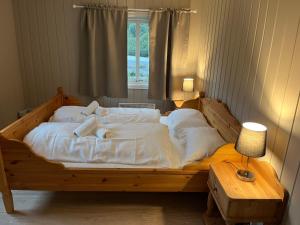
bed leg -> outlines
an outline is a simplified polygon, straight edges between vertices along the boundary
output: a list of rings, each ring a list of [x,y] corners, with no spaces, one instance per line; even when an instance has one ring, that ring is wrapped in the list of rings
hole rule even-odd
[[[14,207],[12,194],[10,190],[9,190],[2,192],[2,196],[5,209],[7,213],[13,213],[14,211]]]
[[[0,147],[0,190],[2,193],[2,198],[6,212],[9,213],[13,213],[14,211],[14,207],[12,194],[8,184],[6,174],[4,168],[4,164],[1,149]]]

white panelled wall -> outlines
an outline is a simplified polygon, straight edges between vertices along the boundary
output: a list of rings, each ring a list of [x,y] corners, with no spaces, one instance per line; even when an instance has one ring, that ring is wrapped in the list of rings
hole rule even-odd
[[[300,145],[299,93],[300,87],[300,35],[299,31],[300,11],[300,1],[290,0],[192,0],[191,5],[199,10],[199,23],[195,29],[199,29],[199,44],[198,75],[201,81],[201,88],[205,91],[207,96],[219,99],[227,104],[232,112],[241,122],[248,121],[256,121],[268,126],[268,154],[264,159],[272,163],[281,181],[290,193],[290,207],[283,224],[291,224],[298,225],[300,220],[299,215],[300,200],[299,175]]]
[[[299,31],[300,11],[300,0],[144,0],[109,0],[100,2],[133,8],[170,7],[190,7],[198,10],[198,14],[192,16],[190,29],[189,62],[190,74],[195,73],[196,65],[198,78],[196,87],[204,90],[207,96],[219,99],[226,103],[232,112],[241,121],[254,121],[264,123],[268,128],[268,152],[265,159],[272,163],[281,181],[290,193],[289,209],[285,219],[284,224],[298,225],[300,220],[298,211],[300,202],[299,196],[300,184],[299,176],[300,146],[300,111],[299,107],[300,75],[300,35]],[[78,96],[78,54],[79,10],[72,9],[72,3],[93,2],[92,0],[79,1],[73,0],[13,0],[19,56],[25,101],[27,106],[35,106],[46,100],[54,94],[56,87],[63,86],[66,93]],[[102,98],[101,103],[107,106],[115,106],[120,102],[154,102],[164,111],[170,107],[169,102],[147,100],[147,90],[129,90],[129,99],[123,99]]]
[[[5,126],[17,119],[17,112],[24,108],[24,102],[20,69],[18,55],[16,36],[16,33],[14,23],[14,17],[12,4],[11,0],[1,0],[0,15],[0,28],[1,32],[0,37],[0,129]]]

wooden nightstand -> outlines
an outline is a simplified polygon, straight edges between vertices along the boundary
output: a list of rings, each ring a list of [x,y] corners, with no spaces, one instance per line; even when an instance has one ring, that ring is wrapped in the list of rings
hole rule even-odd
[[[276,174],[273,168],[267,163],[252,159],[249,168],[256,176],[256,180],[253,182],[247,182],[239,180],[236,175],[237,167],[242,168],[241,164],[237,162],[223,162],[212,164],[209,174],[208,186],[210,191],[207,204],[208,208],[203,218],[206,224],[209,224],[211,220],[215,206],[219,209],[220,213],[227,225],[230,225],[238,223],[259,222],[264,222],[264,224],[280,224],[282,217],[287,196],[282,186],[279,182]]]

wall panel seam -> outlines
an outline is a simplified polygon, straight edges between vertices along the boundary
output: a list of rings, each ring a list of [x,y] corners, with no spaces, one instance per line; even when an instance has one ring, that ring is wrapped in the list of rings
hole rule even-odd
[[[221,99],[223,99],[223,94],[222,96],[223,90],[223,86],[225,79],[225,75],[222,70],[224,62],[226,48],[227,46],[228,34],[227,29],[225,32],[224,42],[224,46],[221,59],[222,57],[220,68],[220,77],[221,77],[219,85],[219,93],[218,97]],[[231,3],[235,1],[234,0],[232,1],[228,1],[230,2],[229,4],[228,15],[226,21],[226,29],[230,25],[229,22],[232,18],[232,15],[231,15],[233,8],[233,4]]]
[[[236,43],[238,38],[236,37],[234,41],[233,42],[234,46],[233,47],[234,50],[232,54],[232,60],[231,65],[229,71],[229,79],[227,87],[226,95],[227,96],[223,98],[227,100],[224,102],[226,102],[230,108],[232,108],[231,101],[232,101],[232,97],[230,98],[228,100],[229,93],[231,90],[231,96],[232,96],[234,87],[232,87],[235,82],[235,75],[233,75],[232,70],[234,64],[236,60],[236,55],[239,54],[240,50],[240,44],[242,37],[242,35],[241,34],[237,46]],[[243,13],[242,18],[242,20],[237,21],[237,24],[238,28],[234,29],[238,32],[240,28],[241,25],[243,25],[245,18],[245,9],[246,8],[241,6],[243,5],[241,2],[239,8],[238,13],[239,11],[238,15],[240,16],[240,13]],[[237,36],[239,35],[234,35]],[[241,9],[243,8],[243,10]]]
[[[285,167],[286,159],[288,152],[290,143],[293,133],[293,131],[295,123],[296,118],[299,105],[300,96],[300,92],[299,90],[297,102],[296,104],[296,108],[293,116],[293,119],[289,135],[287,146],[285,150],[285,152],[282,165],[280,172],[280,176],[279,174],[280,180],[282,179],[283,169]]]
[[[217,68],[215,76],[216,76],[216,81],[215,94],[215,98],[219,98],[219,93],[221,77],[221,73],[220,62],[222,62],[222,60],[221,55],[224,49],[224,45],[222,44],[224,40],[226,32],[224,29],[226,29],[225,24],[226,26],[226,19],[225,19],[228,14],[230,7],[230,1],[225,1],[224,8],[223,16],[221,21],[222,21],[221,33],[219,42],[219,46],[218,51],[219,49],[217,56],[216,68]]]
[[[259,20],[261,4],[261,0],[259,2],[258,10],[258,14],[256,20],[255,30],[253,40],[251,53],[249,65],[247,72],[246,82],[245,83],[245,84],[247,88],[248,84],[250,76],[250,72],[253,61],[253,57],[255,44],[257,35],[257,29]],[[243,122],[246,118],[245,117],[245,113],[244,111],[246,106],[246,98],[245,100],[246,94],[246,90],[243,94],[242,101],[242,105],[241,112],[242,120]]]
[[[262,45],[265,39],[266,22],[268,17],[269,7],[269,0],[268,0],[266,10],[266,14],[264,20],[263,31],[262,38],[260,43],[258,59],[257,62],[254,75],[254,79],[252,88],[251,97],[255,96],[254,95],[255,85],[257,77],[258,69],[261,62],[261,57]],[[249,106],[250,110],[247,111],[247,112],[249,116],[249,112],[252,108],[253,111],[253,107]],[[252,103],[249,104],[253,105],[253,101]]]
[[[287,74],[288,75],[286,85],[285,83],[284,90],[285,90],[284,93],[281,104],[280,112],[278,117],[278,121],[277,125],[276,134],[273,145],[272,149],[274,152],[275,146],[275,145],[277,138],[280,126],[280,122],[282,118],[282,114],[283,110],[284,102],[286,98],[287,87],[288,85],[291,73],[291,70],[294,59],[295,53],[295,48],[297,40],[298,33],[299,31],[300,22],[298,19],[298,24],[297,28],[296,37],[295,37],[293,46],[292,55],[291,53],[292,57],[291,60],[289,64],[289,68]],[[287,144],[284,150],[283,148],[283,150],[286,154],[287,148]],[[282,174],[282,168],[284,167],[281,167],[280,174],[280,178]],[[270,162],[272,162],[272,158],[274,157],[271,157]],[[292,132],[291,128],[290,131],[291,132]]]
[[[210,55],[210,62],[208,66],[208,72],[210,75],[210,83],[209,81],[211,87],[209,91],[210,91],[210,96],[213,96],[214,82],[215,74],[212,72],[214,64],[213,64],[215,56],[214,51],[215,53],[215,48],[217,33],[217,27],[216,25],[218,20],[219,10],[219,0],[215,0],[216,5],[214,5],[214,9],[212,29],[212,39]]]
[[[273,47],[274,39],[275,29],[277,25],[278,19],[279,2],[279,0],[277,2],[277,6],[276,10],[275,19],[273,26],[272,36],[271,40],[270,49],[269,51],[267,63],[265,72],[266,74],[269,68],[270,63],[271,51]],[[265,81],[267,76],[264,76],[263,85],[262,84],[262,89],[264,89],[265,85]],[[263,95],[262,93],[259,103],[260,106],[262,101]]]

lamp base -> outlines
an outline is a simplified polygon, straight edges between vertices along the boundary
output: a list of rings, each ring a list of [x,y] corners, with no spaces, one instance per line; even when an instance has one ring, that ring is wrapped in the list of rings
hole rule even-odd
[[[253,182],[255,179],[255,174],[253,172],[246,170],[238,170],[237,173],[236,172],[238,178],[243,181],[249,182]]]

